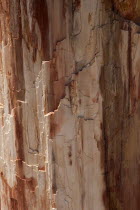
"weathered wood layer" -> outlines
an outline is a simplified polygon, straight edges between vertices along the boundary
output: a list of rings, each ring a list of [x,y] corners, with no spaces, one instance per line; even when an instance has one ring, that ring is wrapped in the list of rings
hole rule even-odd
[[[34,0],[30,1],[24,0],[0,0],[0,205],[2,210],[14,209],[25,210],[42,209],[75,210],[139,210],[140,185],[139,166],[140,153],[139,148],[139,141],[140,135],[139,131],[140,119],[139,103],[140,95],[140,74],[139,47],[140,43],[139,10],[139,1],[81,0]]]

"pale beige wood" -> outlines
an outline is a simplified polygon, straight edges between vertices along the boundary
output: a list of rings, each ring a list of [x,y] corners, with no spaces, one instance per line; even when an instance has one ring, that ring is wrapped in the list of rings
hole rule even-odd
[[[12,209],[17,210],[49,210],[53,209],[64,210],[139,210],[140,185],[139,170],[140,110],[139,102],[140,94],[140,52],[139,1],[80,0],[0,0],[0,205],[2,210]]]

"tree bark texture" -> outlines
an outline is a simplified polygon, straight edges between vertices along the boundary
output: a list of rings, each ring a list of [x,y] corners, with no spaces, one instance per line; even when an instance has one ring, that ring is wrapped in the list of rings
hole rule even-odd
[[[140,0],[134,0],[15,0],[0,0],[0,204],[1,210],[96,210],[140,210],[140,53]]]

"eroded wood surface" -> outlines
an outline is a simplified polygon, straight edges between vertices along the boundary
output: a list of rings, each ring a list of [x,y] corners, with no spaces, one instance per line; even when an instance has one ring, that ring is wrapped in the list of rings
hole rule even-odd
[[[0,205],[2,210],[16,209],[21,210],[38,210],[42,209],[75,210],[139,210],[140,184],[139,166],[140,154],[139,150],[140,128],[140,106],[139,102],[140,96],[140,53],[139,47],[140,43],[139,10],[139,1],[79,0],[30,0],[0,0]]]

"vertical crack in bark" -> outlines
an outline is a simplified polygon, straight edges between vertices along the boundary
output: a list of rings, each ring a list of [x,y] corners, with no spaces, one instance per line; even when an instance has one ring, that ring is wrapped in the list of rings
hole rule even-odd
[[[130,99],[129,103],[128,101],[129,105],[129,111],[131,115],[131,106],[133,102],[132,97],[132,84],[133,86],[132,82],[133,84],[132,71],[132,56],[131,41],[132,43],[131,38],[131,32],[132,34],[131,29],[131,24],[129,21],[128,26],[128,51],[127,60],[128,76],[128,91]]]
[[[49,27],[48,12],[48,8],[46,0],[33,0],[33,16],[37,22],[40,29],[41,37],[41,45],[42,51],[41,49],[42,55],[42,60],[50,60],[50,45],[51,43],[49,41]],[[35,30],[35,21],[33,24],[33,30]],[[35,34],[35,31],[34,32]]]
[[[106,207],[106,209],[111,210],[110,207],[110,193],[109,180],[108,175],[109,171],[108,164],[108,138],[106,132],[107,134],[106,129],[107,131],[106,124],[106,114],[105,110],[106,104],[105,85],[105,79],[106,81],[105,72],[105,67],[102,67],[101,70],[100,81],[100,85],[101,91],[103,98],[103,105],[102,103],[103,109],[103,116],[102,133],[103,142],[102,145],[103,143],[102,150],[102,160],[104,164],[103,163],[104,167],[104,177],[106,188],[106,189],[103,196],[103,200]]]

